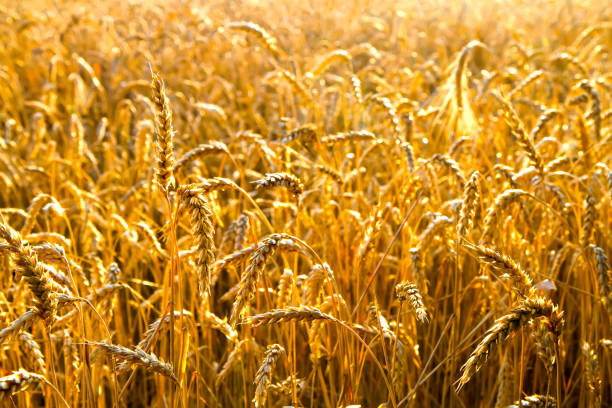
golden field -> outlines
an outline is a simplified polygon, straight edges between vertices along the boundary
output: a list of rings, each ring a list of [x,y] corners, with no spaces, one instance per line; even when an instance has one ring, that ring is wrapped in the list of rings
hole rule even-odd
[[[0,405],[8,407],[612,407],[612,125],[612,6],[604,1],[287,1],[82,1],[2,0],[0,12]]]

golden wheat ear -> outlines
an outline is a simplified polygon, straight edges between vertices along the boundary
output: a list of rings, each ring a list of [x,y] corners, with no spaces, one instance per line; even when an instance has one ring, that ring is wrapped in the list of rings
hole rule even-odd
[[[155,126],[157,161],[155,169],[156,181],[163,192],[167,193],[175,187],[174,174],[174,158],[173,147],[174,133],[172,113],[164,82],[158,74],[152,72],[152,81],[153,101],[156,109]]]

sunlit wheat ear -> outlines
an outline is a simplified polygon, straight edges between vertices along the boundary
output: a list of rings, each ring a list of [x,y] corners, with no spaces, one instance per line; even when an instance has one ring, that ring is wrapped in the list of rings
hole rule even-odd
[[[423,323],[427,323],[429,319],[428,315],[425,309],[422,297],[417,288],[416,285],[408,282],[402,282],[396,285],[395,290],[396,296],[401,302],[408,301],[418,320]]]
[[[460,169],[459,165],[456,161],[449,157],[444,155],[436,154],[431,159],[432,162],[437,163],[448,169],[456,180],[460,188],[464,188],[466,181],[465,177],[462,170]]]
[[[346,67],[350,68],[352,58],[350,54],[346,51],[341,49],[337,49],[332,51],[325,56],[323,58],[319,64],[310,72],[306,74],[309,78],[314,79],[323,73],[330,66],[335,63],[343,63]]]
[[[393,136],[397,143],[401,143],[403,134],[399,117],[395,108],[389,99],[385,97],[378,96],[374,96],[371,100],[373,103],[381,107],[384,111],[388,121],[391,123],[393,131]]]
[[[29,245],[26,244],[18,233],[7,225],[0,223],[0,238],[6,241],[8,250],[12,253],[15,262],[25,280],[36,299],[36,306],[47,326],[50,325],[56,317],[57,307],[57,295],[54,289],[54,284],[47,270],[38,260],[36,255]]]
[[[317,164],[315,167],[317,171],[328,176],[335,181],[339,185],[343,184],[344,181],[341,173],[328,166],[324,165]]]
[[[512,189],[519,189],[519,186],[516,180],[516,173],[512,167],[499,164],[496,164],[493,168],[494,171],[498,173],[505,178],[507,182],[508,182]]]
[[[550,173],[562,168],[569,166],[573,161],[571,157],[565,156],[561,156],[552,160],[547,163],[544,169],[546,173]]]
[[[173,146],[174,130],[172,122],[172,113],[166,93],[164,83],[158,74],[152,73],[152,79],[153,99],[156,109],[156,122],[155,131],[157,151],[157,161],[155,171],[157,183],[166,194],[170,190],[174,189],[175,184],[173,172],[174,165]]]
[[[255,327],[262,325],[272,324],[293,321],[298,321],[307,322],[315,320],[324,320],[337,321],[337,319],[332,316],[322,312],[317,308],[309,306],[301,306],[297,307],[287,307],[283,309],[278,309],[268,312],[248,317],[244,320],[245,324]]]
[[[566,104],[570,106],[582,105],[588,101],[588,97],[586,94],[582,94],[571,98],[566,101]]]
[[[374,249],[376,241],[383,227],[385,220],[385,218],[390,209],[389,205],[381,202],[377,204],[372,208],[371,213],[366,222],[365,225],[363,237],[360,242],[354,257],[355,265],[359,267],[363,267],[368,258],[368,254]]]
[[[467,58],[471,50],[478,47],[486,49],[486,46],[482,43],[478,41],[474,40],[469,43],[461,50],[457,63],[455,70],[455,96],[456,106],[460,109],[464,106],[463,84],[462,86],[463,78],[463,74],[467,62]]]
[[[283,137],[281,140],[281,144],[287,144],[294,141],[300,140],[311,143],[315,141],[317,133],[317,126],[310,124],[308,124],[295,129],[294,129]]]
[[[136,347],[132,350],[124,347],[107,343],[93,342],[88,342],[89,345],[95,346],[102,350],[107,355],[112,356],[129,365],[141,366],[149,370],[169,378],[178,386],[180,385],[171,365],[161,361],[153,354],[146,353],[143,350]]]
[[[198,252],[198,257],[196,263],[198,267],[198,288],[201,295],[205,293],[210,294],[211,269],[215,259],[215,247],[214,236],[215,232],[213,224],[212,215],[208,201],[203,195],[201,189],[197,188],[188,188],[181,186],[177,192],[177,196],[189,209],[192,228],[192,233],[196,240],[196,244]]]
[[[209,178],[207,179],[201,178],[199,182],[189,185],[183,186],[187,189],[199,189],[201,194],[209,194],[218,191],[222,191],[230,189],[240,189],[232,180],[226,178],[216,177],[214,178]]]
[[[511,133],[516,139],[517,143],[524,149],[528,157],[532,162],[542,177],[544,176],[543,167],[543,161],[540,154],[538,152],[529,136],[526,132],[523,124],[515,110],[509,101],[497,93],[493,94],[502,106],[505,120],[510,129]]]
[[[532,72],[526,77],[515,87],[508,92],[507,97],[508,100],[512,100],[513,97],[519,93],[528,86],[546,75],[546,72],[541,70],[537,70]]]
[[[43,375],[41,375],[29,372],[23,369],[19,369],[6,376],[0,378],[0,401],[5,400],[3,399],[21,391],[27,390],[31,386],[35,384],[47,381]]]
[[[257,249],[264,243],[260,242],[260,243],[246,247],[229,254],[215,262],[214,267],[215,274],[221,270],[230,266],[244,261],[250,258]],[[304,250],[301,245],[296,244],[293,240],[289,238],[284,234],[278,234],[281,238],[278,244],[278,248],[285,252],[303,252]]]
[[[467,236],[472,228],[473,227],[476,210],[480,205],[480,198],[478,184],[479,171],[472,172],[472,174],[464,189],[463,201],[461,207],[459,219],[457,227],[457,232],[459,236]]]
[[[208,155],[214,154],[221,153],[229,154],[228,148],[225,144],[221,142],[214,141],[207,144],[203,144],[187,152],[177,160],[173,167],[172,171],[176,174],[182,169],[188,167],[191,163]]]
[[[268,259],[275,253],[283,236],[279,234],[273,234],[259,242],[249,259],[249,264],[243,273],[239,284],[239,288],[232,309],[229,321],[232,326],[235,327],[240,317],[244,311],[249,305],[255,293],[257,282],[264,267]]]
[[[489,266],[496,271],[500,273],[509,275],[512,281],[512,288],[520,297],[527,297],[532,290],[532,281],[529,275],[521,266],[508,256],[486,246],[480,245],[475,245],[465,242],[461,244],[475,257],[481,262]]]
[[[258,190],[262,190],[269,189],[275,187],[283,187],[287,189],[295,198],[299,198],[303,191],[303,186],[300,181],[296,176],[286,173],[268,173],[264,179],[255,182],[256,187]]]
[[[556,308],[550,301],[539,297],[530,297],[519,303],[519,305],[513,308],[504,316],[496,320],[494,325],[488,330],[483,339],[478,345],[462,368],[462,375],[459,381],[458,391],[460,390],[484,364],[499,344],[503,343],[509,336],[525,325],[531,320],[543,316],[550,316]]]
[[[253,36],[258,39],[265,49],[273,55],[277,57],[282,55],[285,53],[278,47],[278,41],[258,24],[251,22],[233,22],[228,25],[228,28],[233,30],[245,32]]]
[[[536,141],[544,130],[547,123],[548,123],[556,117],[562,116],[562,112],[560,110],[552,108],[553,109],[548,109],[539,116],[537,121],[530,134],[531,140]]]
[[[426,249],[431,245],[432,241],[435,237],[444,233],[445,229],[449,227],[452,223],[451,219],[443,215],[435,214],[435,218],[429,223],[427,227],[419,237],[419,242],[418,247],[420,251]]]
[[[256,408],[259,408],[265,406],[267,396],[268,386],[270,385],[272,376],[272,371],[276,365],[278,360],[281,355],[285,354],[284,348],[277,344],[274,344],[267,347],[264,358],[255,376],[255,382],[256,388],[255,395],[253,399],[253,402]]]
[[[313,98],[306,88],[302,82],[297,79],[295,75],[290,72],[285,70],[281,70],[280,75],[290,86],[296,95],[297,94],[304,102],[304,103],[310,106],[313,104]]]
[[[147,331],[143,334],[142,339],[137,345],[136,347],[144,350],[149,348],[149,347],[157,336],[163,336],[165,331],[170,324],[171,318],[170,314],[165,316],[161,316],[149,325]],[[174,318],[178,320],[181,316],[181,311],[174,311]],[[184,309],[183,315],[188,317],[192,314]],[[119,368],[122,369],[127,368],[127,364],[125,364]]]
[[[53,208],[55,212],[61,215],[64,211],[61,206],[54,197],[46,194],[39,194],[33,199],[28,208],[27,215],[24,225],[20,232],[24,236],[28,235],[32,230],[36,221],[37,216],[45,204],[50,205],[50,208]]]
[[[530,195],[527,192],[519,189],[509,189],[496,196],[494,202],[487,211],[485,217],[483,234],[481,239],[483,243],[489,243],[493,237],[493,232],[497,225],[498,221],[502,216],[504,211],[513,203],[519,202],[520,198]]]

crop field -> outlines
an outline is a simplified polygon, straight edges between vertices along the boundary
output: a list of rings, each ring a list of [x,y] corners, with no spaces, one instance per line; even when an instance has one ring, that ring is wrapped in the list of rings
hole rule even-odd
[[[279,0],[97,0],[0,0],[0,407],[167,407],[424,408],[612,407],[612,3],[607,1]]]

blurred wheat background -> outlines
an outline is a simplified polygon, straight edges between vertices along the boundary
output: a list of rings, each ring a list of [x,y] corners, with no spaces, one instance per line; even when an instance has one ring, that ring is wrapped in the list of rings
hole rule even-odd
[[[83,1],[2,0],[0,18],[0,404],[7,407],[597,407],[612,407],[612,280],[609,257],[612,253],[612,5],[605,1],[287,1]]]

